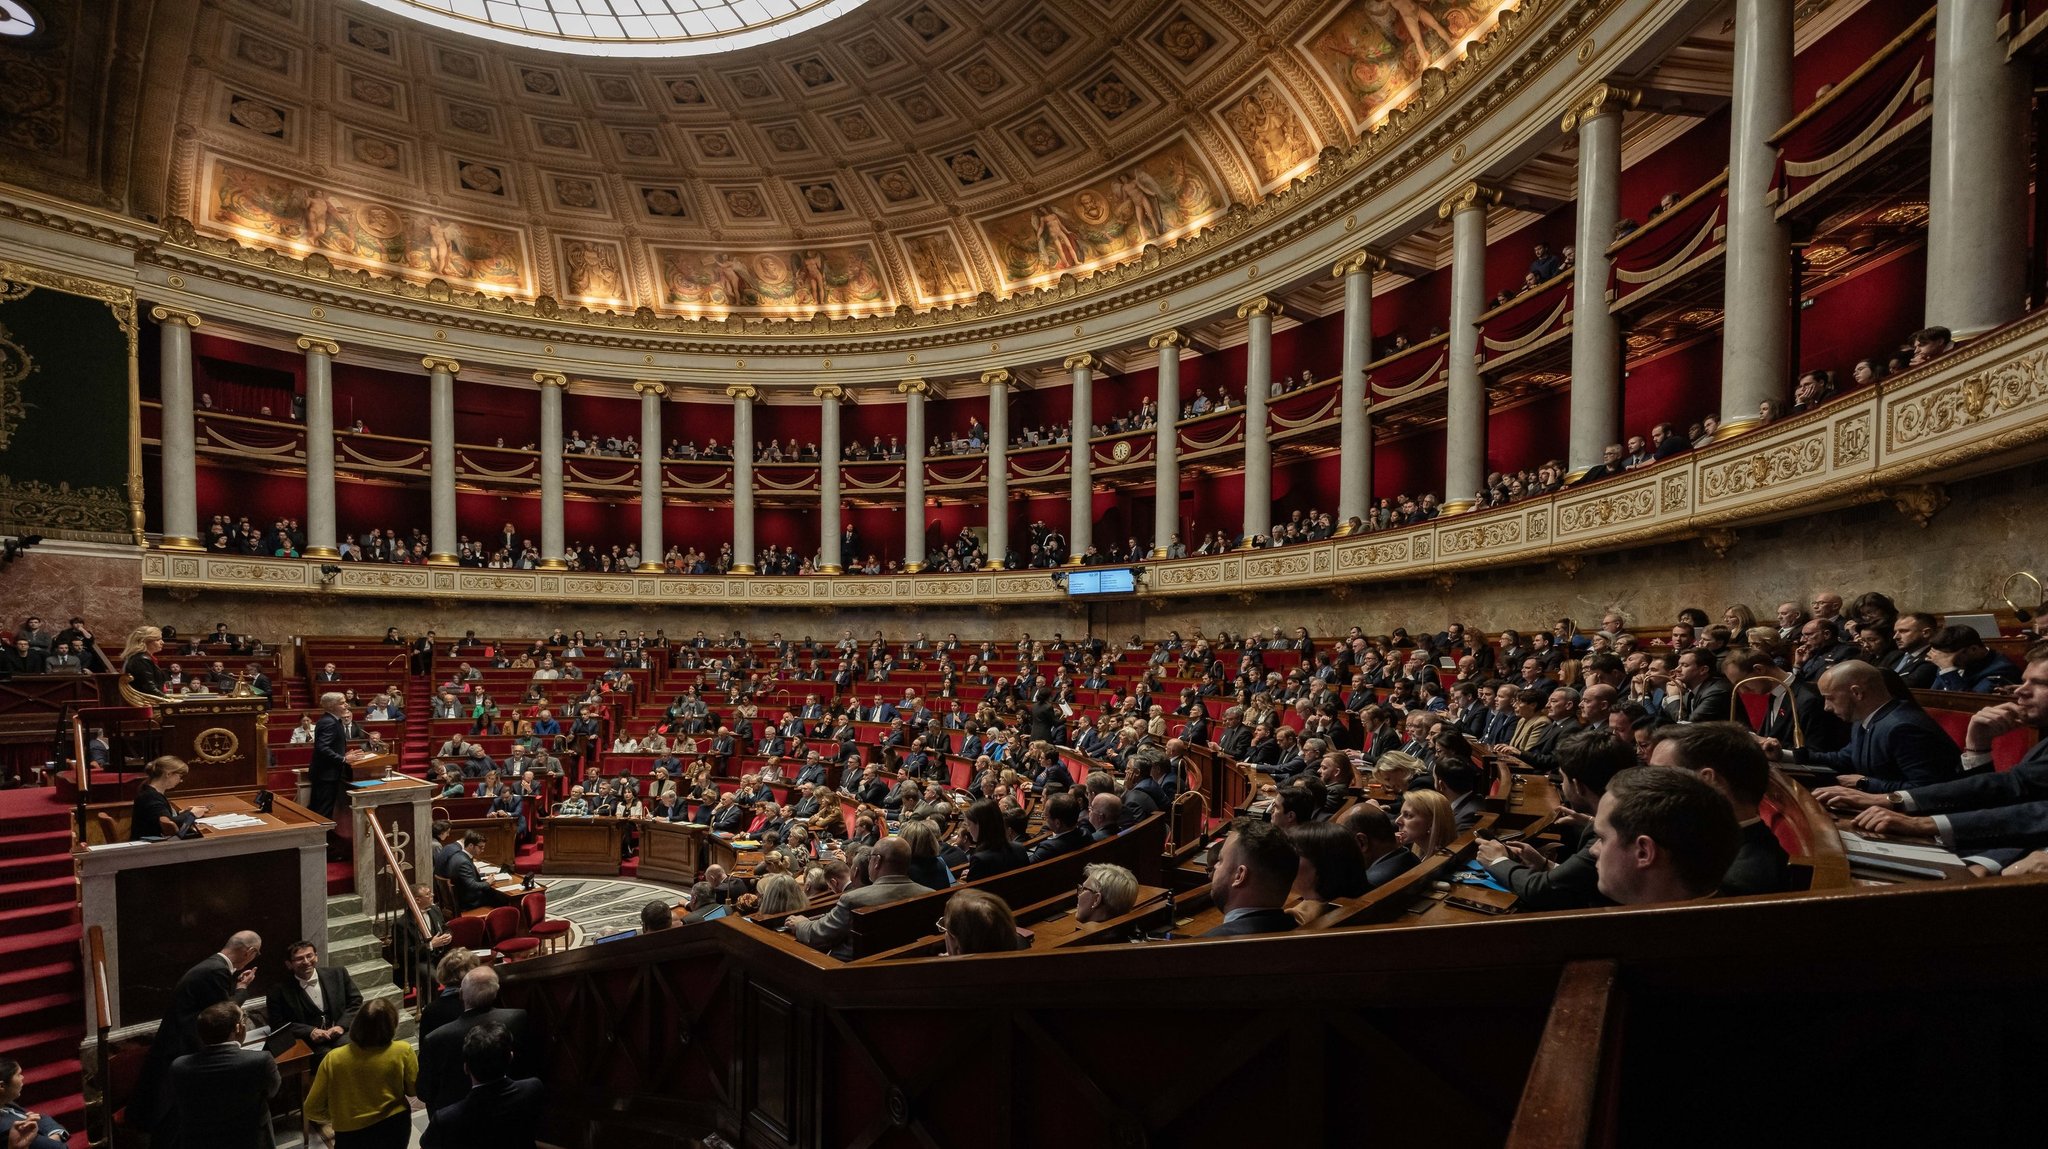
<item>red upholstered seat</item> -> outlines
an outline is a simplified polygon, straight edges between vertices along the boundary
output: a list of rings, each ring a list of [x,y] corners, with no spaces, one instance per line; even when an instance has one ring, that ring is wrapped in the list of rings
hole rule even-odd
[[[492,909],[485,919],[485,928],[490,947],[497,956],[508,960],[530,955],[538,950],[540,943],[537,939],[521,935],[521,911],[515,906],[502,906]]]
[[[1751,729],[1760,729],[1765,721],[1768,711],[1769,694],[1744,692],[1737,696],[1744,708]]]
[[[453,946],[474,950],[486,948],[486,920],[478,917],[454,917],[447,922],[447,931],[451,937]]]
[[[565,920],[546,918],[545,889],[536,889],[524,895],[518,905],[525,933],[536,941],[544,951],[550,952],[565,945],[571,929],[571,923]]]
[[[1772,831],[1789,856],[1807,856],[1811,851],[1811,844],[1805,840],[1802,832],[1803,828],[1797,820],[1785,817],[1782,810],[1773,799],[1766,797],[1759,802],[1759,812],[1764,822]]]

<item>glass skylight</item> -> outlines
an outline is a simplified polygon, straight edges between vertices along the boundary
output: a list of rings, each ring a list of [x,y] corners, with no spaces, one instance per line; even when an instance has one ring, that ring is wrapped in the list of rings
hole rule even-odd
[[[373,5],[426,23],[515,46],[584,55],[651,57],[696,55],[734,50],[783,38],[823,23],[861,6],[867,0],[368,0]]]

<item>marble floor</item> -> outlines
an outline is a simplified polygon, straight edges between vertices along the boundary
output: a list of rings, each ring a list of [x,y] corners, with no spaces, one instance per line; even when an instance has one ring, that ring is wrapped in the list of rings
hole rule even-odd
[[[638,928],[641,910],[649,901],[657,899],[673,906],[684,892],[674,886],[628,878],[552,877],[544,879],[547,889],[547,917],[571,922],[570,947],[592,944],[601,937]]]

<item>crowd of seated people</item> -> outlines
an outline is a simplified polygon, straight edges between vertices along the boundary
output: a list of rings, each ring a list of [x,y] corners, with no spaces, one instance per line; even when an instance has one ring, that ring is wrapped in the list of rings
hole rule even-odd
[[[30,615],[10,633],[0,633],[0,680],[30,674],[86,674],[100,668],[95,636],[81,617],[71,617],[65,627],[58,629],[46,625],[40,616]]]

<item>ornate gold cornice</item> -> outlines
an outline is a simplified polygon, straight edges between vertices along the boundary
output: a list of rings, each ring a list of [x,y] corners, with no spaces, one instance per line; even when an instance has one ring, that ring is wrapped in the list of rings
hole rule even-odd
[[[178,309],[159,305],[151,307],[150,317],[160,323],[172,323],[181,324],[191,329],[198,329],[202,323],[201,318],[196,314]]]
[[[1362,249],[1336,262],[1332,269],[1332,277],[1343,278],[1351,274],[1362,272],[1369,274],[1385,268],[1386,262],[1384,258],[1368,250]]]
[[[928,396],[932,394],[935,389],[924,379],[918,378],[899,381],[896,386],[898,394]]]
[[[309,353],[317,351],[331,358],[336,357],[341,353],[340,345],[336,341],[323,337],[308,335],[301,335],[294,341],[298,348]]]
[[[1155,350],[1163,348],[1181,348],[1189,345],[1188,337],[1182,332],[1176,329],[1169,329],[1152,335],[1147,342],[1147,347]]]
[[[1443,200],[1438,209],[1438,220],[1447,220],[1461,212],[1486,209],[1498,205],[1502,199],[1501,190],[1474,180],[1458,188]]]
[[[1595,84],[1575,99],[1572,106],[1561,118],[1560,129],[1565,134],[1573,133],[1582,124],[1604,114],[1621,112],[1635,108],[1641,100],[1641,92],[1635,89],[1605,82]]]
[[[758,398],[758,391],[754,386],[746,384],[737,384],[726,387],[725,394],[730,399],[750,402]]]
[[[447,358],[429,356],[421,358],[421,366],[430,373],[444,372],[452,376],[460,373],[462,367],[458,361]]]
[[[558,372],[537,371],[532,374],[533,381],[539,384],[544,388],[552,387],[566,389],[570,382],[566,375]]]
[[[1013,375],[1006,369],[998,368],[984,372],[981,377],[981,382],[993,389],[1000,389],[1007,390],[1014,384]]]
[[[668,384],[658,381],[640,380],[632,383],[633,391],[644,396],[651,395],[658,399],[667,396],[669,392]]]
[[[1070,372],[1079,369],[1086,369],[1092,371],[1098,362],[1091,353],[1081,352],[1067,357],[1063,362],[1063,368]]]
[[[843,387],[833,384],[825,384],[814,387],[811,392],[814,397],[826,401],[834,401],[843,399],[846,393]]]
[[[1235,311],[1238,319],[1247,319],[1256,315],[1264,315],[1276,320],[1284,314],[1284,306],[1269,296],[1261,296],[1243,304]]]

